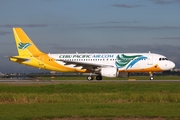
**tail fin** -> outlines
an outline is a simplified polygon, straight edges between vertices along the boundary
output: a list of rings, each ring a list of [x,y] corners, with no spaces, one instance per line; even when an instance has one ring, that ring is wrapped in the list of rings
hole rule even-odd
[[[45,54],[39,50],[31,40],[21,28],[13,28],[13,31],[15,39],[16,45],[18,52],[19,56],[40,56],[38,55]]]

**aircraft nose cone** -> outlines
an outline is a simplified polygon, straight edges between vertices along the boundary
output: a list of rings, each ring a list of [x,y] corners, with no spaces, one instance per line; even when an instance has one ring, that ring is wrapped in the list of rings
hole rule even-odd
[[[174,68],[175,67],[175,63],[171,61],[164,61],[159,64],[161,69],[164,70],[170,70]]]
[[[170,66],[173,68],[175,67],[175,63],[173,62],[172,61]]]
[[[175,67],[175,63],[171,61],[169,61],[167,65],[166,63],[167,69],[169,69],[169,70],[174,68]]]

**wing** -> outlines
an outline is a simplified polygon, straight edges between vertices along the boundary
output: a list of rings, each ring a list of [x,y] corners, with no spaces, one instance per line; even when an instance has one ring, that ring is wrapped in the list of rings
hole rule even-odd
[[[60,61],[66,63],[63,65],[76,65],[73,67],[83,67],[80,69],[85,69],[89,70],[93,72],[93,71],[101,68],[102,67],[114,67],[110,65],[99,64],[93,63],[89,63],[77,61],[70,61],[59,59],[55,61]]]

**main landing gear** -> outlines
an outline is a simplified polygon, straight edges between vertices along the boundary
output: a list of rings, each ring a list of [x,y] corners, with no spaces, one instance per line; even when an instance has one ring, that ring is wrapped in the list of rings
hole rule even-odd
[[[154,80],[153,73],[151,72],[149,72],[150,80]]]
[[[87,76],[87,80],[90,81],[94,79],[94,77],[92,76]]]
[[[91,81],[92,80],[94,79],[94,76],[90,76],[92,75],[88,76],[87,75],[87,80]],[[97,75],[96,78],[96,80],[102,80],[102,76],[101,75]]]

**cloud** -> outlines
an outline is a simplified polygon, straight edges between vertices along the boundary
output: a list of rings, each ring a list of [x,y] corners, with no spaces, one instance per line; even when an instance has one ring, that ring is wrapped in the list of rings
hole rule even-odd
[[[76,24],[69,24],[72,25],[85,25],[83,26],[88,25],[105,25],[118,24],[133,24],[140,23],[140,21],[109,21],[107,22],[96,22],[92,23],[94,22],[90,23],[86,23]]]
[[[153,1],[154,4],[164,5],[169,4],[180,3],[180,0],[150,0]]]
[[[113,29],[111,28],[122,29],[128,29],[143,30],[169,30],[176,29],[180,29],[180,26],[160,26],[156,27],[144,26],[117,26],[119,25],[113,26],[107,26],[103,25],[105,26],[89,26],[89,28],[106,28],[106,29],[110,28]]]
[[[11,34],[11,32],[4,31],[0,31],[0,35],[4,36],[3,35]]]
[[[171,0],[151,0],[156,4],[162,4],[160,5],[167,4],[172,4],[174,2]]]
[[[143,7],[145,5],[133,5],[121,4],[113,4],[112,6],[120,8],[134,8]]]
[[[4,25],[0,25],[0,27],[10,28],[15,27],[47,27],[49,25],[47,24],[6,24]]]
[[[173,51],[178,50],[180,51],[180,46],[174,46],[165,44],[161,45],[157,44],[145,45],[139,45],[133,44],[125,45],[121,46],[123,45],[115,45],[99,46],[83,47],[75,47],[65,46],[61,46],[57,44],[49,44],[52,46],[52,50],[54,51],[58,51],[57,50],[62,52],[62,53],[66,52],[64,53],[70,52],[71,54],[71,52],[75,53],[76,51],[82,53],[89,53],[94,52],[96,53],[101,52],[105,53],[103,52],[126,52],[124,53],[129,52],[146,52],[150,51],[160,53],[158,52],[162,53],[166,53],[167,52],[167,48],[169,48],[172,53],[174,53]],[[179,53],[179,58],[180,56],[180,52]]]
[[[107,28],[113,29],[111,28],[124,29],[128,29],[143,30],[157,30],[155,29],[159,30],[157,29],[162,30],[169,30],[176,29],[180,29],[180,26],[140,26],[142,25],[137,26],[136,27],[137,23],[141,23],[141,21],[110,21],[108,22],[101,22],[97,23],[99,22],[95,23],[97,22],[93,23],[89,23],[73,24],[70,25],[76,25],[80,27],[95,28],[105,28],[109,29]]]
[[[180,40],[180,37],[161,37],[157,38],[153,38],[153,39],[166,40]]]
[[[175,2],[180,3],[180,0],[174,0]]]
[[[113,22],[108,22],[96,23],[83,23],[80,25],[99,25],[102,24],[100,25],[105,24],[127,24],[132,22],[123,22],[111,21]]]

